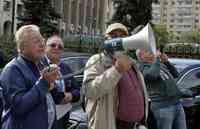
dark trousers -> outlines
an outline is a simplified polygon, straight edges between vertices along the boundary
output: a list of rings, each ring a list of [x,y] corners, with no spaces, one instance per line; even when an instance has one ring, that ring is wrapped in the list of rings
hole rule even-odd
[[[149,109],[149,113],[147,121],[148,129],[157,129],[157,126],[155,117],[152,111],[150,110],[152,109]]]
[[[128,122],[120,120],[117,119],[116,122],[116,129],[133,129],[135,125],[135,123],[133,122]]]
[[[58,120],[56,120],[52,129],[66,129],[67,123],[69,119],[69,113],[66,114],[61,118]]]

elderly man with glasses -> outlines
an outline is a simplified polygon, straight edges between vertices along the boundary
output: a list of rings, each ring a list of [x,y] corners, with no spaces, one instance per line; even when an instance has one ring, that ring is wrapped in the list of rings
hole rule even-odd
[[[51,85],[55,85],[55,87],[51,92],[54,100],[57,106],[56,105],[56,110],[57,114],[61,114],[57,117],[56,125],[55,123],[54,129],[65,129],[67,121],[68,121],[69,117],[69,107],[71,102],[76,102],[79,100],[80,96],[80,90],[78,84],[73,76],[72,78],[62,79],[57,80]],[[45,50],[46,55],[44,59],[42,61],[43,65],[57,64],[59,66],[60,70],[59,72],[60,76],[61,77],[72,72],[69,66],[60,60],[60,57],[63,51],[64,47],[64,45],[62,39],[57,35],[53,35],[47,39]],[[67,110],[65,110],[61,111],[60,108],[57,107],[61,106]]]
[[[49,72],[49,68],[44,68],[41,72],[38,66],[39,62],[44,56],[44,42],[43,38],[40,33],[39,27],[35,25],[24,25],[16,32],[15,37],[17,45],[18,56],[9,62],[2,71],[0,79],[3,90],[3,99],[4,103],[3,108],[2,123],[3,121],[2,129],[51,129],[53,125],[55,118],[55,113],[54,102],[50,92],[55,86],[49,84],[53,83],[59,76],[59,68],[54,65]]]
[[[131,58],[124,54],[117,54],[111,55],[104,52],[104,53],[93,55],[89,60],[85,66],[92,66],[84,71],[83,90],[85,94],[86,98],[86,112],[88,113],[89,123],[89,129],[133,129],[137,124],[142,122],[146,119],[148,106],[146,90],[142,75]],[[128,32],[126,27],[120,23],[116,23],[109,25],[106,31],[106,37],[109,39],[120,37],[124,37],[128,36]]]

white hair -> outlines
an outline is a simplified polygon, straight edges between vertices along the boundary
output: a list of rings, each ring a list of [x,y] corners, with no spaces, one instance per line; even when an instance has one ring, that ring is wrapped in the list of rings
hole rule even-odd
[[[40,30],[38,26],[36,25],[25,25],[21,27],[20,27],[15,34],[15,38],[17,46],[18,53],[19,52],[21,52],[21,50],[24,44],[27,40],[27,38],[28,38],[30,34],[36,33],[40,34]]]

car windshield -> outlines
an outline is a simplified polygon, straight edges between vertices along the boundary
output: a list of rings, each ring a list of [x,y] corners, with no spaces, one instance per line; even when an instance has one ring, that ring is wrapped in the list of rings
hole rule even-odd
[[[71,68],[72,72],[76,72],[80,70],[85,67],[85,65],[89,57],[67,57],[69,58],[64,58],[63,61]]]
[[[194,67],[191,66],[185,69],[182,73],[177,81],[178,86],[181,88],[186,89],[198,86],[200,85],[200,67],[196,65],[193,65]]]
[[[73,73],[79,71],[83,68],[84,68],[86,63],[87,63],[87,61],[91,55],[90,53],[73,52],[70,51],[68,52],[64,52],[61,56],[61,60],[70,67]]]

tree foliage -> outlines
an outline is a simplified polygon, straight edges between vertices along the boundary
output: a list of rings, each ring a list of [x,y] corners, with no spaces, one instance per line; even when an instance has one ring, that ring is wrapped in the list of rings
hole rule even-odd
[[[12,35],[10,36],[0,36],[0,50],[1,50],[3,54],[4,60],[5,61],[3,65],[4,65],[9,61],[15,56],[17,52],[16,51],[16,45],[13,39],[14,39],[14,36]]]
[[[112,23],[115,22],[120,22],[127,26],[130,32],[134,30],[138,25],[146,25],[151,20],[152,16],[151,14],[152,10],[152,0],[113,0],[114,13],[110,22]]]
[[[200,31],[195,31],[191,32],[186,32],[181,34],[180,39],[181,42],[194,43],[200,43]]]
[[[35,24],[39,26],[41,30],[41,32],[44,36],[48,36],[54,33],[58,33],[58,20],[60,19],[60,15],[56,12],[54,7],[52,6],[51,1],[52,0],[22,0],[22,1],[24,5],[24,11],[23,15],[18,17],[18,18],[21,22],[20,26],[21,25],[31,24]]]
[[[156,40],[157,47],[159,47],[165,45],[167,43],[168,43],[169,32],[168,34],[167,29],[165,25],[154,25],[154,27],[153,27]]]

